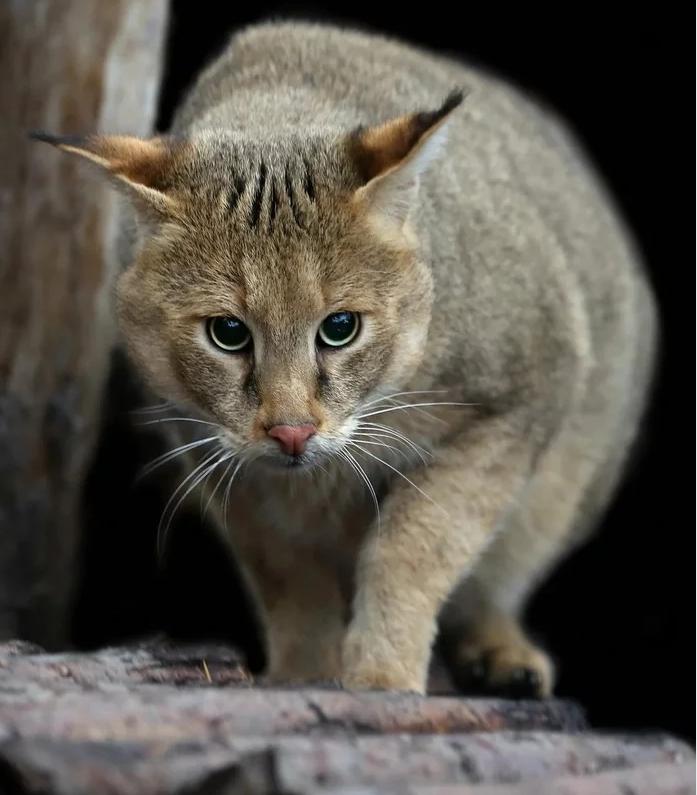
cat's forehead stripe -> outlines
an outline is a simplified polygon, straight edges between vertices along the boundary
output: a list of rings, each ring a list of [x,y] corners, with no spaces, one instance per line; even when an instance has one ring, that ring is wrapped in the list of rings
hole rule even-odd
[[[303,158],[303,162],[305,170],[303,185],[304,190],[310,201],[314,202],[315,198],[315,187],[310,168],[307,159]]]
[[[256,182],[255,194],[253,199],[250,217],[250,227],[256,228],[260,219],[265,192],[266,185],[267,169],[266,164],[262,160],[259,170]]]
[[[226,209],[229,214],[234,214],[237,207],[240,203],[246,187],[246,181],[243,176],[237,175],[232,179],[232,184],[226,192]]]
[[[302,228],[303,224],[302,218],[296,199],[291,175],[288,166],[286,166],[284,176],[284,181],[288,202],[296,225]]]
[[[317,199],[317,181],[308,162],[304,157],[300,164],[287,162],[279,169],[265,159],[260,160],[254,174],[246,177],[241,172],[234,175],[224,189],[221,205],[228,216],[243,218],[251,229],[260,228],[262,219],[267,219],[269,231],[273,227],[283,206],[288,208],[290,217],[299,228],[304,229],[308,204],[315,204]],[[300,200],[303,195],[306,201]]]
[[[270,182],[271,186],[270,193],[269,224],[269,229],[273,228],[272,227],[278,211],[278,200],[276,184],[276,178],[272,175]]]

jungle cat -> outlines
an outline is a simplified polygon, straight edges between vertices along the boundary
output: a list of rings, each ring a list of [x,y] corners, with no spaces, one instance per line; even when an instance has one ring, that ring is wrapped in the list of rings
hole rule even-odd
[[[117,314],[125,346],[147,387],[168,402],[157,427],[170,431],[186,476],[165,510],[165,525],[181,500],[202,488],[220,531],[238,560],[264,623],[270,681],[339,680],[345,687],[423,691],[437,631],[456,682],[544,697],[555,684],[552,660],[525,634],[520,615],[535,584],[599,521],[617,486],[646,401],[656,337],[655,307],[637,253],[604,188],[563,124],[516,89],[477,69],[382,37],[318,24],[261,24],[238,33],[198,79],[177,113],[170,133],[144,140],[116,134],[44,139],[97,163],[131,200],[137,224],[130,257],[117,281]]]

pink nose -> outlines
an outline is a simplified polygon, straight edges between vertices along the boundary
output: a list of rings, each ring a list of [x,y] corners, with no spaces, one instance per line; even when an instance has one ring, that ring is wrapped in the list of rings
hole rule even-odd
[[[271,437],[277,440],[282,450],[288,455],[298,456],[304,452],[306,441],[316,433],[316,428],[314,424],[309,423],[300,425],[275,425],[268,429],[267,433]]]

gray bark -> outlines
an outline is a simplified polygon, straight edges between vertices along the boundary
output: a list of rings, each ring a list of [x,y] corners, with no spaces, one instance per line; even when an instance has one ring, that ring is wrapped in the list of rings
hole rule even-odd
[[[149,134],[154,120],[167,15],[167,0],[6,0],[0,4],[0,296],[0,638],[19,636],[53,646],[65,642],[80,528],[79,499],[99,423],[101,398],[114,339],[109,292],[116,266],[115,245],[118,205],[107,187],[86,164],[27,138],[29,130],[45,130],[59,135],[101,131]]]
[[[45,654],[24,644],[0,646],[0,792],[77,795],[153,795],[164,792],[197,795],[332,795],[391,793],[395,795],[520,794],[676,795],[693,792],[694,760],[692,748],[673,738],[589,732],[576,705],[564,701],[513,702],[505,700],[347,692],[340,689],[284,689],[256,687],[235,653],[220,646],[178,647],[164,644],[108,649],[92,654]]]

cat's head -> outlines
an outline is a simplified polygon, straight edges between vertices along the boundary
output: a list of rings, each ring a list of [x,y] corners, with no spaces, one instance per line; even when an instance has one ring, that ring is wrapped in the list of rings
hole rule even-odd
[[[144,377],[159,394],[216,424],[230,448],[249,451],[271,463],[313,463],[343,447],[366,403],[387,388],[398,389],[418,368],[429,327],[432,298],[431,274],[410,221],[421,176],[442,138],[447,118],[462,98],[454,93],[439,110],[405,115],[375,127],[299,138],[288,135],[255,140],[230,131],[199,132],[190,139],[97,136],[80,139],[43,138],[99,164],[124,188],[136,207],[142,233],[135,260],[120,276],[117,287],[119,321],[128,349]]]

